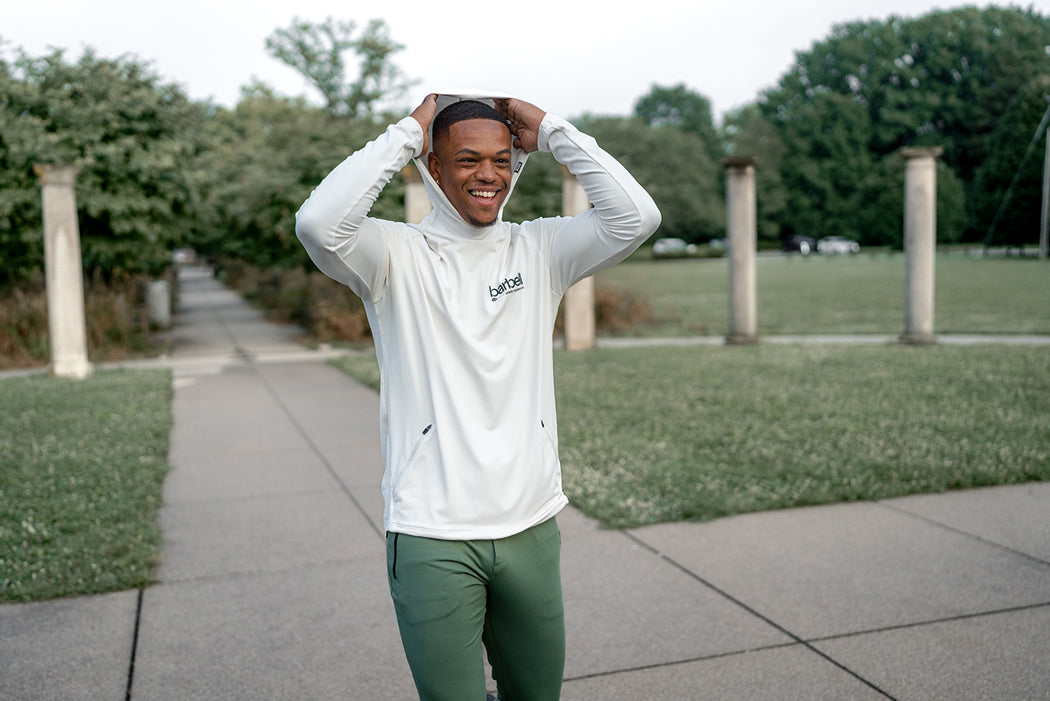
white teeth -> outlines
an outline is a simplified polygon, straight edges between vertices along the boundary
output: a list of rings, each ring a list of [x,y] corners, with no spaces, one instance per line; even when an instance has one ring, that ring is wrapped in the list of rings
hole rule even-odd
[[[488,198],[493,198],[496,196],[496,192],[492,191],[472,191],[472,195],[479,197]]]

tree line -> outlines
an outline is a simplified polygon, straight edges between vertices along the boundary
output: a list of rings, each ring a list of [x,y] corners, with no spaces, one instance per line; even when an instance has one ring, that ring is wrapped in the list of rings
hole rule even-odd
[[[938,240],[1026,243],[1038,237],[1042,158],[1027,158],[1050,95],[1050,21],[1030,9],[969,7],[908,19],[898,18],[841,24],[797,58],[776,85],[716,124],[708,98],[681,85],[657,86],[638,99],[632,116],[576,115],[572,119],[622,161],[655,197],[665,219],[658,234],[700,242],[725,235],[723,156],[748,155],[757,158],[759,239],[769,246],[792,234],[852,236],[865,245],[901,246],[902,146],[944,146],[938,173]],[[274,58],[296,69],[317,89],[323,104],[279,94],[262,81],[245,86],[234,108],[190,100],[179,86],[164,82],[147,63],[132,57],[105,58],[89,50],[73,63],[61,49],[40,57],[3,48],[0,61],[0,285],[39,276],[43,258],[40,192],[32,164],[59,161],[81,166],[77,192],[85,266],[90,274],[105,277],[159,272],[169,264],[172,249],[189,245],[206,255],[280,267],[308,265],[294,234],[294,212],[328,171],[408,109],[381,109],[400,100],[414,84],[396,67],[397,44],[379,19],[363,25],[330,19],[318,24],[297,20],[270,35],[266,46]],[[560,213],[560,171],[554,160],[538,153],[527,168],[505,213],[515,219]],[[403,210],[403,187],[397,178],[373,206],[375,216],[397,218]]]

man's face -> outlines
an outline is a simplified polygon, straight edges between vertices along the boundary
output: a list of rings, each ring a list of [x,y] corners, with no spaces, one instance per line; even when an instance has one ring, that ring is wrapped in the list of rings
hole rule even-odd
[[[510,131],[506,126],[492,119],[469,119],[452,124],[447,137],[436,142],[427,162],[429,171],[456,210],[465,221],[476,227],[485,227],[495,222],[510,185],[512,152]]]

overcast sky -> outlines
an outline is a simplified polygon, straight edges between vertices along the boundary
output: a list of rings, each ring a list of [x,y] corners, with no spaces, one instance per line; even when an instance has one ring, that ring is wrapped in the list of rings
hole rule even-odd
[[[60,46],[75,60],[87,45],[106,58],[130,54],[147,61],[165,80],[180,84],[192,98],[233,106],[242,88],[256,77],[286,95],[313,95],[302,77],[265,53],[264,38],[296,17],[319,23],[329,16],[355,20],[361,27],[374,18],[384,19],[394,40],[407,47],[393,58],[407,76],[420,82],[400,103],[408,109],[430,91],[469,88],[489,89],[513,94],[570,118],[585,113],[626,115],[653,84],[669,86],[681,83],[710,99],[716,115],[754,100],[763,89],[774,86],[791,65],[795,55],[827,36],[834,25],[848,21],[920,16],[932,11],[963,6],[963,2],[938,3],[925,0],[718,0],[646,0],[621,4],[578,0],[468,3],[404,0],[379,3],[325,0],[231,2],[220,0],[3,0],[0,9],[0,35],[8,52],[15,45],[36,56]],[[1037,0],[1024,6],[1050,17],[1050,0]]]

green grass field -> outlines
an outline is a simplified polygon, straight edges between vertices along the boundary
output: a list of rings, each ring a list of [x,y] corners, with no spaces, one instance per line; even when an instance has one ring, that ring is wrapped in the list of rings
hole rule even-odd
[[[0,379],[0,601],[24,601],[125,589],[147,584],[162,540],[156,522],[165,473],[171,420],[171,377],[168,371],[100,372],[84,381],[64,380],[42,376]]]
[[[1050,348],[1001,345],[936,347],[817,345],[760,345],[748,347],[709,346],[618,349],[556,353],[560,447],[566,492],[574,504],[607,526],[626,527],[672,520],[704,520],[737,513],[1026,481],[1050,479]],[[374,387],[379,383],[375,358],[367,353],[334,361],[345,371]]]
[[[760,256],[756,262],[757,320],[759,335],[794,334],[899,334],[904,330],[905,298],[905,259],[902,253],[848,256]],[[1033,259],[973,258],[957,253],[936,257],[934,326],[937,333],[998,334],[1050,333],[1050,263]],[[648,336],[724,335],[728,327],[728,260],[651,260],[638,257],[598,275],[597,284],[633,292],[649,300],[655,321],[637,326],[629,335]]]

